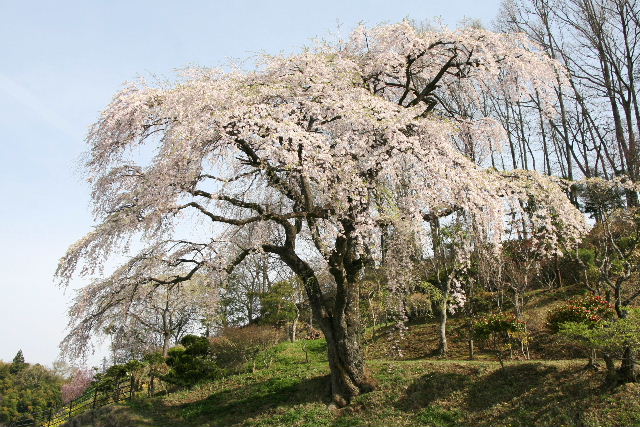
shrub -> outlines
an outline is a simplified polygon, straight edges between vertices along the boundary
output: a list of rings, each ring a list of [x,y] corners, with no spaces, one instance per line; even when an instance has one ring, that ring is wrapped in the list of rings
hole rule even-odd
[[[166,381],[177,384],[190,386],[204,380],[218,378],[221,374],[220,370],[212,356],[210,349],[208,338],[191,335],[186,335],[181,341],[181,345],[170,349],[166,362],[170,369],[169,373],[163,377]]]
[[[410,319],[425,319],[433,316],[433,312],[434,306],[441,302],[443,298],[443,292],[427,280],[416,284],[415,287],[415,292],[408,295],[406,304],[407,314]]]
[[[255,325],[251,325],[241,328],[225,328],[221,337],[211,338],[211,351],[218,365],[224,368],[234,370],[241,368],[252,362],[255,368],[258,355],[268,349],[274,346],[283,340],[282,333],[272,327]],[[265,354],[267,363],[271,358]]]
[[[525,323],[517,318],[515,314],[499,312],[487,315],[479,319],[473,326],[473,334],[475,338],[482,342],[488,347],[495,352],[501,364],[503,363],[503,352],[512,350],[515,343],[524,344],[528,341]]]
[[[607,353],[622,355],[625,348],[630,347],[636,351],[640,349],[640,309],[636,308],[628,309],[627,316],[621,319],[610,317],[591,325],[585,322],[576,322],[570,321],[559,324],[559,333],[568,338],[583,344],[589,347],[601,350]]]
[[[526,330],[524,322],[517,319],[515,315],[511,313],[493,313],[479,319],[474,325],[474,336],[481,341],[487,341],[493,338],[507,339],[514,338],[520,338],[525,331]]]
[[[547,324],[550,330],[554,332],[558,332],[562,324],[567,322],[582,323],[588,327],[592,327],[601,322],[613,318],[615,313],[613,308],[603,297],[595,295],[588,295],[573,298],[550,312],[547,318]]]
[[[171,371],[166,362],[162,352],[146,353],[143,359],[145,364],[147,365],[148,373],[148,377],[149,387],[148,391],[150,395],[154,394],[156,390],[156,379],[159,378],[161,379]]]
[[[127,375],[127,370],[125,366],[120,364],[116,364],[111,366],[103,373],[96,375],[95,378],[97,390],[104,392],[110,391],[116,388],[120,383]]]

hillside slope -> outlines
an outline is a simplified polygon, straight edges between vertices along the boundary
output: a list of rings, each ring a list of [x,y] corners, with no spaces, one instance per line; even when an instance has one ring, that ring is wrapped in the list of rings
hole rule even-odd
[[[532,358],[551,357],[561,360],[511,360],[502,369],[491,352],[483,352],[481,346],[476,346],[475,360],[468,361],[467,324],[454,316],[449,323],[449,361],[436,358],[438,324],[435,320],[410,325],[401,344],[404,353],[400,357],[392,351],[390,329],[384,326],[365,332],[365,346],[371,375],[378,383],[376,391],[360,396],[348,408],[338,409],[330,407],[326,345],[323,339],[283,343],[270,350],[257,370],[198,385],[194,388],[151,398],[140,398],[125,405],[109,406],[80,416],[68,423],[68,427],[173,427],[228,426],[457,426],[640,426],[640,384],[629,384],[613,389],[603,387],[604,373],[585,369],[586,359],[568,359],[584,356],[584,351],[570,346],[549,332],[545,324],[548,311],[577,291],[571,287],[551,291],[534,291],[528,294],[525,316],[532,340],[529,349]],[[515,350],[514,355],[523,359],[522,354]]]
[[[466,425],[489,426],[640,426],[640,384],[630,384],[611,390],[602,388],[602,373],[584,370],[584,360],[562,361],[515,361],[507,363],[503,370],[496,361],[405,360],[401,361],[375,360],[369,362],[371,373],[378,382],[377,391],[360,396],[349,408],[337,409],[329,407],[327,381],[328,367],[322,356],[322,340],[312,342],[310,362],[306,364],[301,342],[280,345],[272,367],[230,377],[159,397],[136,400],[127,405],[108,407],[75,419],[68,426],[118,427],[265,426],[440,426]]]

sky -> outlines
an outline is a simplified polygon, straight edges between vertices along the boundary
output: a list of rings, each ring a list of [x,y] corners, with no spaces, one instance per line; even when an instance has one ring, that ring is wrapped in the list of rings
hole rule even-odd
[[[65,290],[56,286],[53,277],[57,263],[69,245],[91,230],[93,224],[88,188],[80,166],[86,131],[124,82],[142,76],[156,75],[170,78],[176,69],[189,65],[220,66],[232,59],[248,58],[262,52],[273,54],[296,51],[314,38],[339,33],[346,35],[360,22],[371,25],[410,18],[418,21],[439,18],[452,27],[465,18],[479,19],[489,27],[499,8],[499,0],[325,0],[309,2],[298,0],[216,0],[204,1],[132,0],[32,1],[0,0],[0,360],[10,361],[21,348],[27,362],[51,365],[58,355],[58,344],[65,334],[66,316],[74,288],[83,284],[81,279]]]

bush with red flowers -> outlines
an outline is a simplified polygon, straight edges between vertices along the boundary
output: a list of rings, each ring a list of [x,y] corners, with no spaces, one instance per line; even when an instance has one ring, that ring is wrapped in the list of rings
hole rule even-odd
[[[590,326],[595,326],[601,322],[612,318],[615,313],[613,308],[604,297],[593,295],[587,295],[573,298],[550,312],[547,318],[547,326],[554,332],[559,332],[561,324],[568,322],[584,323]]]

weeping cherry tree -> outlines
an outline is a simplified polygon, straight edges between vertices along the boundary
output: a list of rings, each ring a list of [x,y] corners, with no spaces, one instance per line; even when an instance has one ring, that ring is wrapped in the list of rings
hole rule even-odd
[[[504,131],[493,119],[461,117],[442,107],[441,100],[453,91],[470,104],[479,103],[496,82],[511,81],[509,95],[516,99],[535,93],[552,100],[552,83],[563,70],[521,34],[498,34],[475,28],[457,30],[419,31],[408,22],[371,28],[358,27],[346,42],[324,43],[292,56],[267,56],[253,71],[202,69],[188,69],[176,82],[131,83],[119,92],[88,133],[87,169],[98,226],[68,250],[56,273],[64,284],[77,275],[100,276],[105,261],[128,245],[143,248],[112,273],[94,283],[108,293],[119,293],[145,282],[167,287],[201,274],[222,280],[249,254],[262,251],[277,257],[302,280],[316,322],[327,340],[332,399],[339,406],[347,405],[355,396],[371,389],[360,342],[359,278],[368,263],[380,263],[383,255],[389,271],[402,272],[407,266],[407,247],[429,247],[429,220],[454,213],[465,216],[475,240],[489,241],[497,249],[505,236],[506,218],[520,218],[539,250],[550,253],[579,239],[585,228],[583,217],[568,201],[562,189],[551,180],[533,172],[503,174],[478,167],[455,147],[461,135],[494,146],[504,138]],[[390,274],[389,286],[402,286],[400,274]],[[330,281],[319,281],[320,273],[329,272]]]

